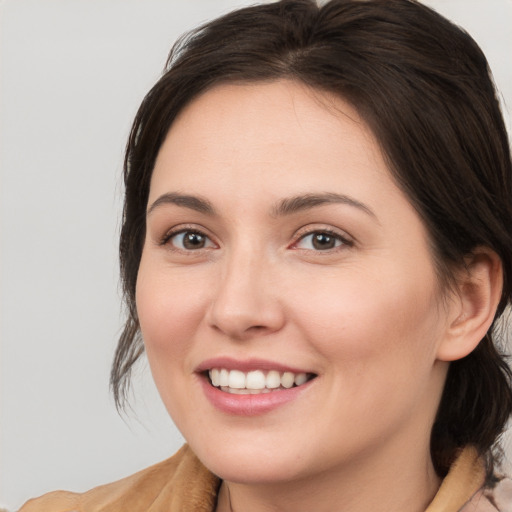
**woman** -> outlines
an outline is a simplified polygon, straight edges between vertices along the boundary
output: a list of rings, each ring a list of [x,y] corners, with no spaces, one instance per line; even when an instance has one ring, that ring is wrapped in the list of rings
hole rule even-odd
[[[321,7],[309,0],[286,0],[236,11],[199,29],[173,49],[166,72],[142,103],[132,129],[125,160],[125,208],[120,247],[122,276],[130,315],[120,340],[112,371],[112,385],[117,403],[122,406],[132,366],[145,350],[160,396],[188,443],[175,457],[126,479],[82,494],[54,493],[28,503],[22,510],[230,511],[289,510],[298,511],[463,511],[511,510],[510,482],[500,477],[498,438],[512,412],[511,373],[499,351],[498,324],[512,294],[512,171],[507,136],[485,58],[469,36],[426,7],[410,0],[332,1]]]

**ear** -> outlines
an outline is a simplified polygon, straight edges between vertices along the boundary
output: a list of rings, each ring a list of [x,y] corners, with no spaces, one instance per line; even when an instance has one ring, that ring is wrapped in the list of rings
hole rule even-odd
[[[466,265],[457,277],[457,287],[448,306],[449,316],[446,334],[438,347],[437,359],[443,361],[452,361],[460,359],[471,353],[485,336],[493,321],[502,293],[503,277],[501,260],[495,252],[486,247],[478,247],[465,261]]]

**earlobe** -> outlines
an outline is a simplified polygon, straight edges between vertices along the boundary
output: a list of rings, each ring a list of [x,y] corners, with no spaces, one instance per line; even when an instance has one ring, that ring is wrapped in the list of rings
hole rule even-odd
[[[445,335],[438,349],[437,359],[443,361],[453,361],[463,358],[473,351],[486,334],[492,323],[501,297],[503,280],[501,260],[495,252],[486,247],[478,247],[466,260],[466,266],[462,269],[457,281],[456,299],[451,308],[452,317],[449,321]]]

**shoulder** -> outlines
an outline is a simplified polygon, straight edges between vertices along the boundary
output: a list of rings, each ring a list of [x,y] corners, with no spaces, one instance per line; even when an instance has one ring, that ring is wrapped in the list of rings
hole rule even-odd
[[[208,510],[215,499],[219,481],[200,462],[186,444],[173,457],[116,482],[100,486],[81,494],[61,491],[53,492],[27,502],[18,512],[101,512],[106,511],[113,512],[130,510],[131,512],[146,511],[151,507],[152,511],[164,510],[164,502],[167,510]],[[174,504],[174,508],[169,509],[169,504]],[[162,509],[158,507],[162,502]]]
[[[502,479],[496,486],[491,492],[490,490],[488,497],[501,512],[512,512],[512,478],[508,477]]]
[[[79,510],[79,495],[75,493],[61,491],[57,491],[46,494],[39,498],[32,499],[23,505],[19,512],[73,512]]]

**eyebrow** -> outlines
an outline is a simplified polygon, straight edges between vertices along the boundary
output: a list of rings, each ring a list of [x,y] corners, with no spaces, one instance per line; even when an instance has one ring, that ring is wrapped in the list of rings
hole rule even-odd
[[[378,220],[374,212],[365,204],[349,196],[341,194],[326,192],[328,193],[312,193],[299,195],[283,199],[276,204],[271,210],[271,215],[275,217],[286,216],[327,204],[344,204],[358,209],[372,217]],[[157,198],[148,209],[146,215],[150,215],[155,209],[162,205],[171,204],[186,208],[211,216],[217,215],[213,206],[207,199],[196,196],[179,194],[174,192],[164,194]]]
[[[319,206],[327,204],[344,204],[358,209],[377,220],[375,213],[365,204],[349,196],[335,193],[313,193],[309,194],[304,194],[281,200],[272,210],[273,216],[284,216],[293,214]]]
[[[146,216],[148,216],[158,207],[165,204],[172,204],[190,209],[213,217],[216,213],[211,203],[205,199],[197,196],[185,195],[177,193],[166,193],[157,198],[152,204],[146,212]]]

